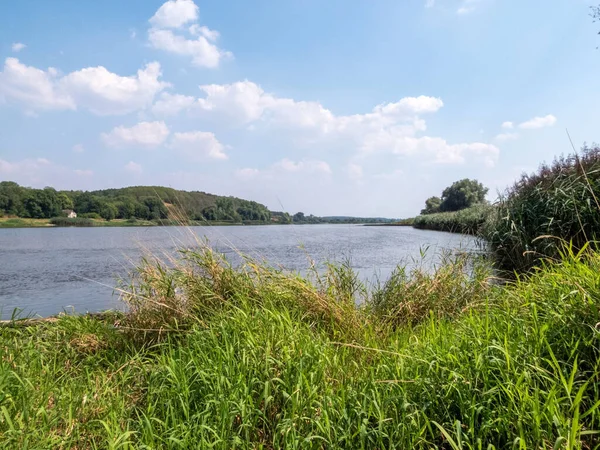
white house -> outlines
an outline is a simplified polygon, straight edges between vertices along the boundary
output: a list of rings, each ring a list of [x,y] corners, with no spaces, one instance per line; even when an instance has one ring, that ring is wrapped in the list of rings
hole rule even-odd
[[[76,212],[70,209],[67,209],[62,211],[62,213],[66,215],[66,217],[71,218],[76,218],[77,216]]]

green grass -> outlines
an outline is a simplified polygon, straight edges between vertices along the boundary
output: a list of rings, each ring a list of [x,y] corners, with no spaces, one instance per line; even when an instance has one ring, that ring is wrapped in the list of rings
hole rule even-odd
[[[51,225],[49,219],[38,219],[16,218],[6,218],[0,217],[0,228],[19,228],[42,227],[46,227]]]
[[[127,291],[132,312],[99,320],[86,317],[61,317],[57,322],[33,326],[0,326],[0,444],[2,448],[219,449],[331,448],[402,449],[598,448],[600,389],[599,371],[600,333],[600,255],[587,250],[578,255],[568,251],[563,260],[503,286],[490,282],[492,274],[485,261],[449,260],[433,274],[398,269],[387,283],[368,291],[347,266],[331,266],[326,274],[304,278],[249,260],[236,269],[205,246],[167,263],[145,260]]]
[[[477,205],[466,209],[454,212],[447,212],[430,214],[417,216],[414,220],[412,225],[416,228],[467,234],[478,235],[482,227],[493,208],[487,205]]]

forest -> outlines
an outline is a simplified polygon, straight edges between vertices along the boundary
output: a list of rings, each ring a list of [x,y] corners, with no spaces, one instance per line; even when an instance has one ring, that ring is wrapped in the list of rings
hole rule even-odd
[[[53,188],[36,189],[22,186],[10,181],[1,181],[0,186],[0,215],[37,219],[47,219],[66,215],[65,211],[72,210],[81,218],[113,220],[118,219],[162,220],[173,218],[184,218],[189,220],[204,221],[240,222],[244,221],[271,222],[271,214],[267,207],[256,202],[233,197],[219,196],[197,191],[191,192],[156,186],[140,186],[92,191],[58,191]]]

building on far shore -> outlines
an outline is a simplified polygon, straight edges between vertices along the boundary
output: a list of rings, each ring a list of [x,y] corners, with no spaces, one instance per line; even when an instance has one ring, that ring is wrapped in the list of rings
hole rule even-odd
[[[62,213],[67,216],[65,217],[72,218],[76,218],[77,216],[76,212],[70,209],[64,209],[66,210],[62,210]]]

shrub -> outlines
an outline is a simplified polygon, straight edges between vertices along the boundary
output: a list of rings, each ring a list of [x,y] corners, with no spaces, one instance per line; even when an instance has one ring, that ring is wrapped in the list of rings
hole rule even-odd
[[[92,219],[86,218],[76,217],[78,218],[56,217],[51,219],[50,218],[50,223],[55,226],[64,227],[89,227],[95,225]]]
[[[559,256],[559,248],[562,241],[572,242],[575,249],[581,248],[588,241],[598,239],[600,231],[600,147],[583,147],[581,155],[575,154],[558,158],[550,165],[542,165],[537,172],[529,175],[525,174],[503,195],[482,231],[483,236],[488,240],[499,259],[501,266],[518,270],[527,270],[544,258],[555,258]]]

